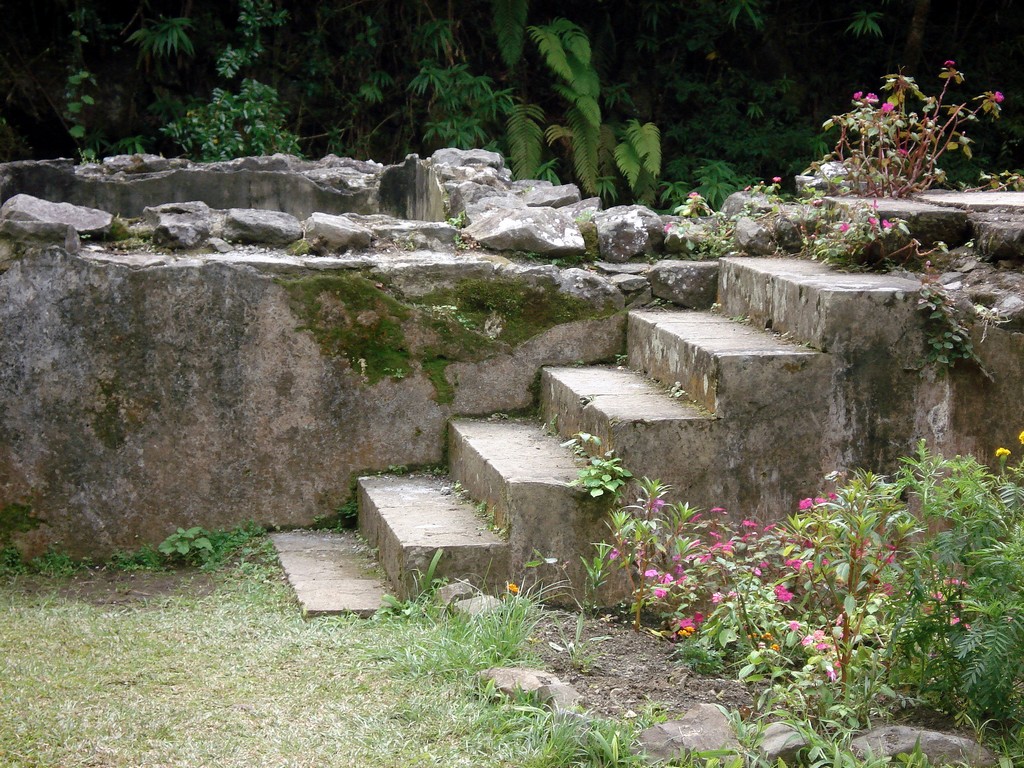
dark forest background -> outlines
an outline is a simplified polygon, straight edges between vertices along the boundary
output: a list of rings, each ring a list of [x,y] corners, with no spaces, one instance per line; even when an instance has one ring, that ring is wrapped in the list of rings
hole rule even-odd
[[[973,160],[950,154],[944,164],[952,182],[974,183],[980,171],[1017,170],[1024,161],[1024,9],[1014,0],[833,0],[668,0],[532,3],[522,0],[412,2],[408,0],[342,0],[298,3],[281,0],[57,0],[3,0],[0,33],[0,161],[64,156],[91,159],[117,153],[144,151],[206,160],[282,150],[315,158],[330,153],[393,164],[412,151],[424,156],[441,146],[488,147],[506,154],[518,176],[575,182],[610,203],[639,199],[667,208],[697,188],[714,202],[751,181],[799,173],[831,148],[821,122],[848,108],[852,92],[879,90],[882,75],[902,69],[927,92],[937,92],[943,62],[952,59],[967,78],[957,93],[963,101],[991,89],[1006,94],[1002,120],[972,126]]]

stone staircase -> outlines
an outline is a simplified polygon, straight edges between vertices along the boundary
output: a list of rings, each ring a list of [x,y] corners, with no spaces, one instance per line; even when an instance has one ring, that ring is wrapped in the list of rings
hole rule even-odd
[[[724,507],[733,518],[777,519],[793,511],[799,499],[820,491],[826,472],[860,466],[882,468],[910,449],[907,398],[913,399],[921,378],[908,362],[921,351],[922,336],[915,301],[916,281],[888,276],[840,274],[811,261],[730,257],[720,261],[718,304],[703,311],[643,310],[629,313],[627,337],[628,367],[547,367],[541,373],[537,420],[459,418],[448,423],[449,476],[362,477],[359,481],[359,527],[368,545],[379,552],[379,562],[392,589],[401,597],[413,594],[417,574],[426,573],[437,549],[444,549],[435,574],[449,579],[466,578],[487,589],[502,589],[507,581],[559,581],[579,590],[585,581],[580,556],[589,554],[592,543],[606,538],[606,506],[572,486],[581,461],[565,441],[581,430],[598,436],[636,476],[656,478],[673,486],[671,497],[703,508]]]

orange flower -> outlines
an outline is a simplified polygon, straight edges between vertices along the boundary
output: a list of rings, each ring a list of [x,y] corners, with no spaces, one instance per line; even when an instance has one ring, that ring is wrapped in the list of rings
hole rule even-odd
[[[507,582],[506,587],[509,594],[515,595],[519,593],[520,589],[518,585],[512,582]]]

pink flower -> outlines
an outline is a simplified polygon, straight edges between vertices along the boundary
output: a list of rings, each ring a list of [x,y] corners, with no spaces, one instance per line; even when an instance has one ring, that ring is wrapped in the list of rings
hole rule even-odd
[[[853,100],[858,101],[863,97],[863,92],[861,91],[857,91],[852,95]]]
[[[809,509],[812,505],[812,500],[808,498],[800,501],[800,509],[803,510]],[[839,224],[838,228],[841,233],[846,233],[850,228],[850,224],[846,222],[843,222]]]
[[[826,668],[826,674],[829,680],[833,682],[837,681],[837,675],[834,669],[830,664]]]
[[[879,219],[872,217],[871,216],[868,220],[869,225],[873,227],[877,227],[879,223]],[[817,498],[816,500],[816,504],[818,502]]]
[[[943,65],[947,68],[953,68],[957,65],[956,64],[954,60],[946,60]]]
[[[695,199],[700,197],[700,196],[699,192],[695,191],[691,191],[688,196],[691,199]]]
[[[760,568],[756,567],[752,569],[752,571],[755,575],[759,577],[762,575],[762,571]]]
[[[717,513],[726,514],[726,509],[724,508],[718,507],[714,507],[709,510],[710,513]]]
[[[738,594],[735,590],[731,590],[728,594],[727,596],[731,598],[737,598]]]
[[[649,507],[652,512],[656,512],[660,510],[666,503],[664,499],[658,498],[654,498],[649,502]]]
[[[616,549],[613,548],[608,554],[609,560],[615,560],[620,556],[620,552]]]
[[[723,601],[724,597],[720,592],[714,592],[711,597],[711,602],[714,604],[718,604]]]
[[[654,597],[661,599],[665,597],[667,593],[663,588],[657,588],[653,590]]]
[[[660,582],[663,584],[672,584],[674,581],[672,574],[666,573],[661,577]]]
[[[773,183],[777,184],[782,182],[782,178],[780,176],[776,176],[772,178]],[[1000,97],[1002,95],[997,92],[997,93]],[[1003,100],[1000,98],[1001,99],[996,99],[999,101]]]
[[[679,620],[679,628],[682,629],[691,628],[695,628],[695,622],[690,618],[683,618]]]
[[[652,568],[645,571],[643,575],[647,578],[655,578],[660,574],[657,570]]]
[[[793,558],[785,561],[785,565],[792,568],[796,571],[799,571],[803,567],[804,563],[801,559]]]
[[[744,519],[741,523],[742,526],[747,527],[758,527],[757,523],[753,521],[748,519]]]
[[[893,226],[891,222],[883,219],[881,223],[883,229],[889,229]]]
[[[892,112],[894,108],[894,105],[888,102],[887,102],[881,106],[881,112],[886,114]]]
[[[909,154],[908,150],[904,148],[900,148],[899,150],[898,148],[898,154],[902,157],[907,157]]]
[[[807,647],[811,645],[814,641],[813,636],[805,636],[801,641],[802,646]]]
[[[865,101],[870,104],[877,103],[880,98],[875,94],[870,92],[865,96]]]
[[[1005,97],[1003,93],[999,91],[995,91],[992,95],[992,100],[997,103],[1001,103],[1004,101]]]
[[[696,625],[700,625],[704,620],[704,615],[700,612],[695,612],[693,616],[693,620]]]
[[[798,632],[801,628],[801,624],[797,621],[791,621],[788,625],[789,630],[793,632]]]
[[[794,598],[794,594],[786,588],[785,584],[778,584],[774,590],[775,594],[778,601],[784,603],[789,603]]]

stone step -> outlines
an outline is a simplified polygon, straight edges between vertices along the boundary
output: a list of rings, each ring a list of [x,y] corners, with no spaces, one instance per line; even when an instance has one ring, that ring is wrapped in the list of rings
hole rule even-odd
[[[380,563],[401,598],[415,597],[417,581],[427,574],[436,551],[443,550],[434,574],[438,578],[463,579],[483,588],[502,588],[508,577],[508,544],[488,527],[487,522],[470,503],[459,496],[449,481],[431,476],[371,476],[358,479],[359,526],[368,543],[378,549]]]
[[[917,299],[920,281],[891,275],[838,272],[822,263],[798,259],[775,259],[727,257],[720,260],[719,298],[723,316],[744,317],[755,327],[770,329],[822,351],[843,353],[848,349],[884,348],[919,355],[922,347]]]
[[[612,450],[635,475],[656,478],[673,486],[678,497],[705,496],[706,475],[717,452],[716,444],[722,425],[714,418],[684,399],[673,397],[662,387],[633,371],[620,368],[590,367],[549,367],[542,370],[540,394],[542,417],[566,439],[581,431],[596,435],[602,442],[596,453]]]
[[[801,398],[808,387],[828,387],[831,366],[829,356],[716,314],[684,311],[634,311],[629,314],[628,337],[629,365],[668,386],[678,385],[699,406],[721,418],[750,415],[778,408],[799,393]]]
[[[469,420],[460,419],[449,422],[449,459],[452,477],[475,499],[485,502],[498,527],[509,530],[511,580],[543,581],[549,585],[561,580],[574,590],[582,587],[585,575],[578,559],[589,554],[593,543],[607,539],[606,504],[593,499],[569,484],[577,477],[580,463],[574,453],[556,437],[545,433],[537,422]],[[551,561],[527,574],[525,564],[545,558]]]
[[[270,534],[287,579],[295,592],[305,617],[350,613],[365,617],[371,615],[381,607],[385,588],[375,563],[371,561],[368,547],[361,543],[354,532],[292,531]]]

